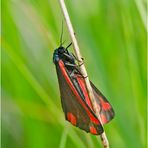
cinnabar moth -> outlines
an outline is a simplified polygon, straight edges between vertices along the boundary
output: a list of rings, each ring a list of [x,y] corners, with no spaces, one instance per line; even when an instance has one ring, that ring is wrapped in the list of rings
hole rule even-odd
[[[95,135],[99,135],[99,134],[103,133],[103,128],[99,120],[95,114],[92,108],[89,96],[86,87],[85,83],[84,78],[79,70],[79,66],[77,65],[75,61],[75,57],[67,50],[68,48],[71,44],[65,48],[62,45],[54,51],[53,58],[53,62],[54,62],[56,66],[56,70],[58,78],[59,85],[61,98],[62,107],[65,114],[65,118],[75,126],[79,127],[81,129],[91,133]],[[105,97],[102,94],[95,86],[91,81],[90,83],[92,87],[96,102],[97,102],[98,108],[100,112],[100,116],[101,118],[102,124],[105,124],[109,122],[114,116],[114,112],[112,107]]]

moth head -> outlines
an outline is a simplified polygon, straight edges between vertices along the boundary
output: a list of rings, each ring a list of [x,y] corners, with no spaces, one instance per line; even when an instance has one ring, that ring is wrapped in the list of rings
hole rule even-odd
[[[62,46],[61,45],[58,49],[58,53],[61,55],[67,52],[65,48]]]

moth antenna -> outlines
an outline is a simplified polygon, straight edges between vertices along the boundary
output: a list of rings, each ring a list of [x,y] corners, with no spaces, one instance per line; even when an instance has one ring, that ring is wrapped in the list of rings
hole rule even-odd
[[[61,47],[66,41],[65,39],[62,43],[61,41]]]
[[[61,47],[63,43],[62,43],[63,31],[63,19],[62,22],[62,29],[60,39],[60,47]]]
[[[66,48],[66,50],[72,45],[72,41]]]

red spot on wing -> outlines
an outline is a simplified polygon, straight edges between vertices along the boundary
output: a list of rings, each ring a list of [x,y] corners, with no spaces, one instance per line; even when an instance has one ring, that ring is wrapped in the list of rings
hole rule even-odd
[[[90,133],[95,134],[95,135],[98,134],[96,128],[92,126],[90,126]]]
[[[76,122],[76,118],[72,113],[68,112],[67,115],[67,120],[73,124],[75,127],[77,120]]]
[[[103,124],[107,123],[108,121],[105,115],[103,114],[99,115],[101,116],[101,120]]]
[[[104,111],[105,110],[106,111],[110,109],[111,107],[109,103],[105,102],[101,103],[101,105]]]
[[[76,97],[76,98],[85,110],[87,113],[91,121],[96,124],[100,124],[100,121],[93,115],[85,104],[82,100],[74,86],[71,81],[65,69],[65,68],[64,64],[62,60],[59,60],[59,65],[63,75],[66,80],[66,81],[74,93]]]

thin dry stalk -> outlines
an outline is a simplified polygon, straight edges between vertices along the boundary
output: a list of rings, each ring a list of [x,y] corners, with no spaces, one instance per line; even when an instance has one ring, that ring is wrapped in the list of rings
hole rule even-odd
[[[95,113],[99,119],[102,124],[98,108],[97,107],[96,100],[95,102],[94,96],[91,85],[90,84],[90,83],[87,73],[86,69],[83,62],[82,57],[80,53],[79,47],[76,39],[75,35],[70,19],[66,6],[64,0],[59,0],[62,11],[66,22],[69,33],[72,41],[75,53],[78,60],[79,65],[81,65],[80,68],[80,70],[85,79],[86,86],[89,94],[90,100],[91,98],[91,103],[93,107],[93,109]],[[102,143],[104,147],[105,148],[109,148],[109,143],[107,137],[105,133],[105,131],[100,135]]]

